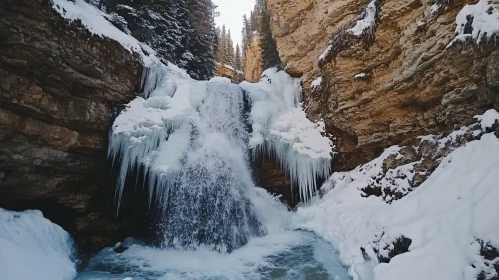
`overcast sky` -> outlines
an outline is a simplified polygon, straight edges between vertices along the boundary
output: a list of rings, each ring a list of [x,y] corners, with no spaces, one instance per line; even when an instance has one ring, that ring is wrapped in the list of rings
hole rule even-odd
[[[217,25],[221,26],[225,24],[227,29],[231,29],[231,34],[235,45],[237,43],[241,44],[241,31],[243,26],[242,21],[243,15],[245,14],[249,15],[254,6],[255,0],[212,0],[217,5],[220,16],[215,19]]]

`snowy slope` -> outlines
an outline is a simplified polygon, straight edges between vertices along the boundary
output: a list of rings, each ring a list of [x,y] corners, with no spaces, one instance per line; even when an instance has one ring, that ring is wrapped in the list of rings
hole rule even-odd
[[[76,275],[75,263],[70,259],[73,257],[73,243],[68,233],[58,226],[43,217],[40,211],[11,212],[0,208],[0,279],[5,280],[68,280],[73,279]]]
[[[442,160],[438,167],[425,182],[406,196],[389,205],[377,196],[362,197],[361,190],[371,177],[382,169],[383,160],[389,156],[398,153],[400,147],[390,147],[378,158],[349,172],[334,173],[323,188],[327,192],[321,199],[317,198],[310,206],[298,208],[297,227],[314,231],[339,249],[341,260],[350,267],[350,273],[354,279],[370,279],[389,280],[396,279],[475,280],[481,271],[492,277],[495,273],[492,267],[499,259],[492,262],[486,260],[480,255],[481,245],[488,244],[499,249],[499,205],[497,201],[499,194],[499,141],[493,133],[482,135],[480,140],[473,141],[455,150]],[[408,252],[393,257],[389,263],[379,263],[378,257],[389,259],[394,244],[403,237],[411,240]],[[499,118],[495,110],[490,110],[486,114],[476,117],[484,130]]]
[[[82,0],[76,0],[72,1],[64,0],[51,0],[53,9],[60,14],[64,18],[70,21],[78,21],[85,26],[86,29],[97,36],[108,38],[118,42],[127,50],[131,52],[134,52],[140,55],[145,65],[151,64],[151,60],[155,61],[158,59],[154,57],[155,51],[147,45],[140,42],[133,37],[123,32],[117,28],[110,22],[108,20],[109,15],[108,15]]]

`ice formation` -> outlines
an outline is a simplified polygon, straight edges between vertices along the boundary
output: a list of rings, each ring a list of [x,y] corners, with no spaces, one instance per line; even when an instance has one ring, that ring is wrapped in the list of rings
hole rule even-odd
[[[350,275],[355,279],[396,280],[402,275],[404,279],[475,280],[480,272],[484,272],[487,279],[494,276],[493,262],[489,265],[480,252],[481,242],[499,248],[499,225],[496,218],[499,214],[499,206],[496,201],[499,196],[497,185],[499,178],[499,141],[493,133],[483,134],[480,140],[473,141],[455,150],[441,161],[440,165],[425,182],[401,199],[388,204],[376,196],[362,197],[361,190],[371,178],[383,170],[383,161],[386,157],[399,153],[399,147],[390,147],[378,158],[349,172],[334,173],[323,187],[325,195],[308,206],[299,208],[296,222],[300,227],[313,231],[330,242],[339,250],[341,261],[350,267]],[[389,263],[378,263],[376,254],[386,256],[394,241],[402,236],[412,240],[409,251],[394,257]],[[498,119],[498,112],[491,110],[477,117],[483,133]],[[437,141],[449,141],[464,132],[464,128]],[[411,164],[398,167],[403,174],[411,174]],[[437,139],[440,137],[428,136],[421,139]],[[383,184],[397,184],[393,181],[386,180]],[[365,248],[364,256],[360,248]]]
[[[456,36],[447,46],[447,48],[451,46],[457,41],[465,42],[470,39],[479,44],[483,41],[486,41],[499,34],[499,12],[491,1],[487,0],[481,0],[474,4],[466,4],[456,17],[456,28],[455,30]]]
[[[249,144],[256,156],[271,155],[276,157],[282,167],[290,177],[291,181],[298,184],[301,201],[307,202],[316,190],[316,179],[320,177],[324,178],[330,174],[330,164],[333,153],[333,144],[330,139],[324,136],[325,129],[323,120],[315,123],[307,119],[301,103],[302,96],[300,79],[293,78],[283,71],[279,71],[273,67],[262,73],[262,80],[256,84],[245,82],[241,83],[241,87],[247,92],[252,104],[250,117],[252,125],[252,131]]]
[[[68,233],[58,226],[45,219],[40,211],[34,211],[14,212],[5,210],[0,207],[0,279],[33,280],[72,280],[76,275],[76,268],[75,264],[72,260],[73,256],[73,243],[71,238]]]

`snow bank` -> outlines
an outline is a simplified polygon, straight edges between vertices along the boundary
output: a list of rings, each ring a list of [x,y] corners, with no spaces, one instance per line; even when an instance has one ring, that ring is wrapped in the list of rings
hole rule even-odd
[[[156,53],[148,46],[140,42],[133,37],[121,31],[108,21],[108,15],[82,0],[76,0],[72,1],[64,0],[51,0],[54,10],[60,14],[64,18],[70,21],[80,21],[91,33],[101,37],[105,37],[116,41],[122,45],[127,51],[138,53],[142,57],[144,64],[150,64],[150,57],[144,53],[152,54]]]
[[[376,1],[378,0],[372,0],[368,5],[363,13],[360,17],[361,19],[357,20],[355,25],[351,28],[346,30],[346,32],[350,33],[356,36],[361,36],[367,29],[368,33],[368,34],[372,35],[374,32],[376,25],[376,16],[377,12]]]
[[[76,275],[75,265],[71,259],[73,256],[73,243],[68,233],[58,226],[45,219],[40,211],[11,212],[0,208],[0,279],[9,280],[13,279],[20,280],[68,280],[73,279]]]
[[[249,142],[250,147],[258,157],[266,154],[276,156],[282,167],[288,174],[293,182],[297,182],[300,190],[300,196],[303,201],[307,202],[316,189],[316,178],[329,176],[330,169],[330,163],[333,150],[333,144],[327,137],[323,136],[325,127],[322,121],[315,123],[308,120],[300,102],[302,96],[300,79],[293,78],[283,71],[279,71],[275,68],[271,68],[262,73],[262,80],[256,84],[245,82],[241,83],[241,87],[248,93],[251,100],[252,106],[250,117],[253,129]]]
[[[457,36],[447,45],[447,48],[451,46],[456,42],[466,42],[469,38],[479,44],[484,40],[486,41],[499,34],[499,11],[494,6],[492,2],[488,0],[481,0],[474,4],[466,4],[456,17],[456,27],[455,32]]]
[[[381,198],[373,196],[362,197],[360,189],[365,187],[370,178],[378,173],[382,168],[383,158],[399,153],[399,147],[390,147],[378,158],[349,172],[334,173],[323,187],[327,193],[311,205],[298,208],[297,226],[314,231],[339,249],[341,260],[350,267],[349,273],[356,279],[380,279],[387,280],[403,278],[409,280],[429,279],[442,280],[477,279],[477,275],[483,270],[489,277],[495,274],[480,254],[480,241],[487,242],[495,247],[499,247],[499,224],[496,219],[499,214],[499,206],[496,201],[499,196],[497,185],[499,178],[499,140],[492,134],[484,134],[480,140],[470,142],[462,147],[458,148],[442,160],[440,165],[426,181],[405,197],[390,204],[383,202]],[[402,236],[412,240],[409,251],[394,257],[389,263],[379,263],[377,255],[387,257],[389,250],[393,249],[393,243]],[[365,248],[364,257],[360,248]],[[401,169],[409,170],[408,165]]]

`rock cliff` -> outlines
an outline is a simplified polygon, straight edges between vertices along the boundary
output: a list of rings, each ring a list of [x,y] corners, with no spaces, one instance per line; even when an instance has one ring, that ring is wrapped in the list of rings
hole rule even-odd
[[[447,47],[454,37],[456,16],[469,1],[404,1],[386,0],[380,1],[354,0],[269,0],[268,5],[271,15],[271,28],[282,61],[286,70],[294,76],[303,78],[308,111],[311,118],[324,118],[329,131],[334,135],[339,152],[335,170],[347,170],[374,157],[388,146],[407,143],[417,136],[451,130],[454,126],[464,124],[475,115],[483,113],[487,108],[499,108],[499,49],[496,43],[483,40],[479,45],[474,42],[460,43]],[[359,31],[359,22],[366,25],[371,15],[374,23]]]
[[[116,220],[113,200],[114,186],[107,158],[107,144],[109,127],[120,105],[127,102],[134,97],[140,83],[142,68],[139,57],[122,48],[120,44],[111,40],[94,36],[77,22],[69,23],[53,11],[49,0],[5,0],[0,6],[0,207],[19,210],[32,208],[41,209],[47,217],[76,235],[76,240],[84,250],[95,250],[116,239],[120,239],[132,233],[135,220],[130,218],[134,213],[122,213],[123,219]]]
[[[245,47],[244,54],[244,76],[245,80],[254,83],[260,81],[261,75],[263,72],[262,52],[260,38],[259,34],[254,34],[250,43]]]

